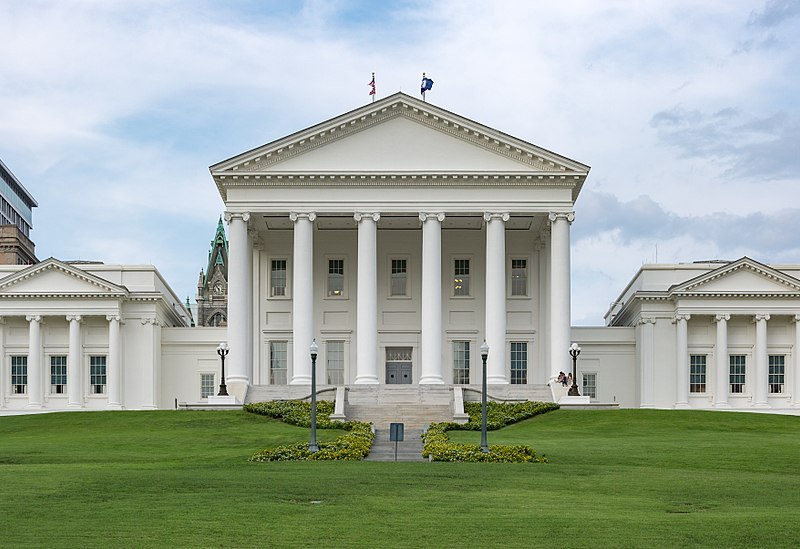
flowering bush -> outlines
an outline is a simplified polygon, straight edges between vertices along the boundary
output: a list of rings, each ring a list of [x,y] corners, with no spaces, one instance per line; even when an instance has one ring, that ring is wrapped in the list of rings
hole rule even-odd
[[[326,429],[345,429],[347,433],[339,437],[335,441],[319,443],[319,451],[314,453],[310,452],[307,443],[299,443],[262,450],[251,457],[250,461],[262,462],[269,461],[312,460],[360,460],[368,455],[374,436],[370,424],[361,422],[351,422],[331,421],[329,417],[334,410],[334,404],[329,401],[319,401],[317,405],[317,428]],[[244,407],[246,411],[282,420],[287,423],[304,427],[311,427],[311,406],[309,402],[293,400],[295,401],[274,401],[248,404]]]
[[[546,457],[537,455],[532,447],[524,445],[489,445],[489,453],[482,452],[479,445],[458,444],[449,442],[448,430],[481,430],[481,403],[465,402],[465,410],[469,415],[469,421],[464,424],[446,422],[432,424],[423,436],[423,455],[433,461],[494,462],[524,462],[547,463]],[[487,406],[487,430],[494,430],[531,417],[559,408],[558,404],[537,402],[506,403],[490,402]]]

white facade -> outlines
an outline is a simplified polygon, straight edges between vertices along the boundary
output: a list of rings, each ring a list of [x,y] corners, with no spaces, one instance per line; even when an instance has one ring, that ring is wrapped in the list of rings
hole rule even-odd
[[[202,403],[217,391],[221,374],[215,349],[222,340],[229,344],[226,377],[229,392],[243,402],[249,391],[268,389],[283,395],[301,396],[311,383],[310,343],[318,341],[317,380],[320,386],[376,387],[400,382],[430,391],[481,382],[480,343],[489,343],[488,380],[496,394],[550,383],[555,399],[563,389],[551,383],[558,373],[571,371],[570,342],[582,345],[577,380],[592,401],[634,407],[791,411],[799,409],[800,266],[767,266],[746,258],[733,262],[643,266],[607,313],[607,327],[570,327],[570,228],[577,199],[590,169],[585,165],[400,93],[211,166],[211,174],[225,203],[228,229],[228,328],[188,328],[189,314],[154,267],[67,264],[51,259],[30,267],[0,266],[0,412],[22,410],[172,408],[177,402]]]

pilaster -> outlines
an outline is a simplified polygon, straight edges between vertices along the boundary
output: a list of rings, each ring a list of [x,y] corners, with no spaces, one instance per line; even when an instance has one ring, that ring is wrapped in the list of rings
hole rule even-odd
[[[676,383],[676,401],[675,408],[680,409],[685,409],[690,407],[688,401],[689,377],[688,334],[688,322],[692,315],[679,313],[674,316],[674,322],[676,325],[676,360],[677,364],[676,371],[677,376]]]
[[[754,315],[754,321],[756,325],[755,358],[756,365],[755,378],[755,407],[762,408],[768,408],[768,361],[767,338],[767,322],[770,318],[769,314],[760,313]]]
[[[727,399],[728,395],[728,376],[729,372],[728,355],[728,344],[727,323],[731,316],[727,314],[717,314],[714,319],[716,323],[716,334],[715,355],[716,385],[714,397],[714,407],[725,408],[730,407]]]
[[[120,335],[120,323],[121,317],[117,314],[110,314],[105,316],[109,324],[108,329],[108,360],[107,369],[108,409],[122,409],[123,405],[122,400],[122,377],[121,358]]]

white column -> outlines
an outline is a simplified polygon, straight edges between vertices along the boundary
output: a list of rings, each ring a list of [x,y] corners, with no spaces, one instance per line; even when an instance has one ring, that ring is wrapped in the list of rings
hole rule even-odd
[[[483,217],[486,222],[486,254],[485,325],[486,341],[490,349],[487,364],[487,384],[509,384],[506,374],[506,333],[507,329],[506,306],[506,274],[505,225],[509,218],[509,213],[494,213],[486,212]]]
[[[67,378],[68,398],[68,408],[81,408],[83,405],[83,392],[84,386],[82,372],[81,331],[80,325],[82,320],[82,316],[75,314],[70,315],[66,315],[66,319],[69,323],[69,346]]]
[[[795,407],[800,407],[800,314],[796,314],[792,317],[795,324],[795,336],[793,352],[793,362],[794,368],[792,374],[794,378],[794,390],[793,399]]]
[[[756,366],[755,371],[755,407],[769,407],[768,400],[768,361],[767,338],[767,322],[770,318],[770,314],[757,314],[753,316],[756,324],[755,359]]]
[[[110,314],[105,316],[109,323],[108,330],[108,353],[107,376],[108,402],[108,408],[117,409],[122,409],[122,377],[121,360],[120,337],[120,316],[115,314]]]
[[[289,217],[294,223],[292,309],[293,341],[293,373],[290,384],[295,385],[311,385],[311,369],[309,348],[313,339],[313,319],[314,315],[313,292],[313,223],[316,217],[316,213],[310,212],[302,213],[292,212]]]
[[[4,395],[6,395],[6,383],[10,382],[10,373],[6,369],[8,365],[5,359],[5,318],[0,316],[0,409],[5,408],[5,400]]]
[[[560,371],[571,371],[571,360],[568,350],[570,345],[571,329],[570,287],[571,283],[570,266],[570,225],[574,220],[574,212],[562,213],[550,212],[549,217],[551,225],[551,247],[550,265],[551,269],[550,292],[551,296],[550,305],[550,346],[551,366],[550,370],[551,380],[556,379]]]
[[[442,327],[441,231],[441,224],[445,217],[445,213],[420,213],[419,217],[423,224],[422,231],[422,289],[421,318],[421,346],[420,361],[421,369],[420,384],[443,384],[442,343],[443,336]]]
[[[727,322],[730,318],[730,315],[724,314],[716,314],[715,319],[717,324],[716,333],[715,355],[716,359],[716,372],[715,407],[721,407],[725,408],[730,407],[727,400],[728,394],[728,375],[729,371],[728,354],[728,345]]]
[[[675,314],[676,332],[676,352],[677,366],[676,371],[677,375],[676,384],[676,403],[675,408],[680,409],[689,408],[688,398],[689,378],[688,336],[688,321],[692,316],[688,314]]]
[[[230,392],[242,401],[251,378],[252,364],[247,363],[248,349],[251,345],[251,334],[248,330],[252,304],[247,298],[251,284],[252,273],[249,267],[249,257],[247,227],[250,216],[249,212],[225,212],[224,216],[229,225],[228,307],[228,318],[227,337],[230,351],[226,361],[226,381]]]
[[[29,323],[29,345],[27,363],[28,399],[28,408],[42,408],[43,396],[41,358],[42,353],[41,344],[41,316],[37,315],[27,315],[26,319]]]
[[[639,347],[641,368],[640,391],[640,408],[651,408],[655,407],[655,329],[656,319],[651,316],[643,316],[638,322],[640,329],[640,336],[636,346]]]
[[[355,213],[354,218],[358,223],[358,253],[357,292],[357,357],[356,362],[357,370],[355,384],[378,384],[377,365],[377,222],[380,217],[380,213]]]

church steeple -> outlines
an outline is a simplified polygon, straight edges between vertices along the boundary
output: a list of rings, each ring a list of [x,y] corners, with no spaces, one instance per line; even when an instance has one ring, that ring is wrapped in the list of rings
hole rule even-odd
[[[222,218],[220,215],[213,240],[211,242],[205,271],[201,270],[198,282],[198,294],[197,299],[198,309],[196,322],[198,326],[218,326],[227,324],[228,266],[228,243]]]

